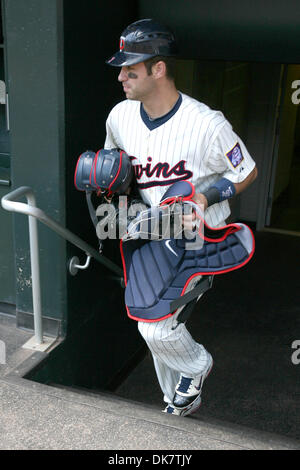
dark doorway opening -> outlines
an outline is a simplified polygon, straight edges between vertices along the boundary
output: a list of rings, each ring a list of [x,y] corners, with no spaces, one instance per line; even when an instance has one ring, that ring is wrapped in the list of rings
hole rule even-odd
[[[287,65],[283,67],[283,73],[280,96],[278,107],[278,114],[274,147],[272,169],[269,194],[269,208],[268,206],[266,225],[272,230],[281,230],[293,232],[300,234],[300,187],[299,183],[300,169],[300,113],[299,94],[295,88],[299,87],[300,69],[300,65]]]

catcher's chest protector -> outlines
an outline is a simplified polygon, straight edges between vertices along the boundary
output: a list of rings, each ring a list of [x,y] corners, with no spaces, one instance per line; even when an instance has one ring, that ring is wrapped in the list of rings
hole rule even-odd
[[[250,260],[254,252],[254,236],[249,227],[243,224],[235,223],[219,229],[212,229],[206,225],[204,232],[204,243],[201,249],[193,250],[185,250],[186,239],[173,239],[157,241],[139,240],[122,241],[120,246],[123,263],[124,277],[126,286],[125,293],[125,303],[129,317],[137,321],[154,322],[162,320],[174,314],[178,305],[178,299],[183,296],[189,283],[195,276],[200,275],[207,277],[228,272],[242,267]]]

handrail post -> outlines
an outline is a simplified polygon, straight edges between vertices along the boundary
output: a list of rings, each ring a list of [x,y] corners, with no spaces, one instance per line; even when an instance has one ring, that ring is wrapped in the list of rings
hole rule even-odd
[[[31,265],[32,287],[33,310],[34,318],[34,327],[36,343],[39,345],[43,343],[43,333],[42,318],[41,297],[40,276],[39,255],[38,230],[37,219],[30,215],[28,216],[29,222],[29,231],[30,251]],[[29,204],[36,207],[35,198],[33,194],[26,194],[27,199]]]

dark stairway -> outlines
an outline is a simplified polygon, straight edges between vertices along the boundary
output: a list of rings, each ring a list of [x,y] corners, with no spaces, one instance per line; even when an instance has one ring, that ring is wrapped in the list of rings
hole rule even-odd
[[[214,367],[203,388],[203,398],[201,407],[192,419],[215,419],[246,426],[254,429],[276,433],[300,439],[300,365],[292,363],[292,343],[296,340],[300,340],[300,238],[270,233],[260,232],[256,234],[256,252],[251,262],[244,268],[227,274],[215,277],[213,288],[200,300],[187,325],[193,337],[210,351],[214,358]],[[153,367],[151,355],[148,355],[116,391],[116,395],[163,408],[162,396]]]

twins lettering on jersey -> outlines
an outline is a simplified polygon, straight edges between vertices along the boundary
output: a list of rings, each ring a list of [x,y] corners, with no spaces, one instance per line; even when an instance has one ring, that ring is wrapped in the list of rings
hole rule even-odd
[[[169,185],[176,182],[180,180],[185,180],[190,178],[194,175],[192,172],[186,169],[186,160],[181,160],[171,167],[167,162],[160,162],[154,165],[153,165],[151,156],[147,158],[148,163],[144,166],[141,164],[134,164],[135,157],[131,157],[134,167],[135,174],[138,186],[141,189],[146,189],[150,187],[156,186],[160,186]],[[143,176],[146,176],[147,178],[151,178],[151,181],[145,182],[140,181]]]

